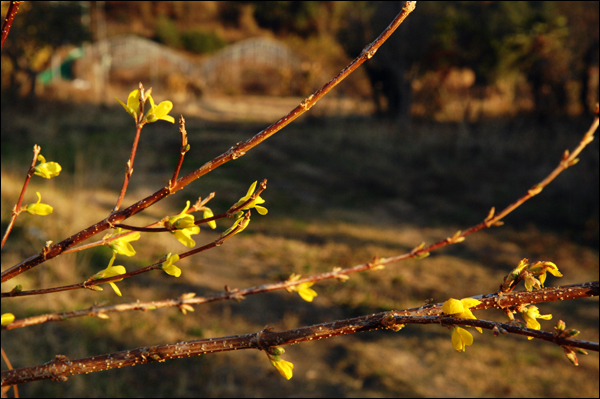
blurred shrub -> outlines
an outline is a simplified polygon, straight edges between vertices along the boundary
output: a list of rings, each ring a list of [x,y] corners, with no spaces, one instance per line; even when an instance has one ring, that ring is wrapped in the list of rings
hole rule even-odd
[[[155,40],[170,47],[177,48],[182,48],[182,42],[180,34],[177,28],[176,23],[167,17],[163,15],[159,15],[156,20],[155,31]]]
[[[191,30],[181,34],[181,41],[185,49],[192,52],[200,54],[210,53],[219,50],[227,45],[226,41],[216,33],[212,32],[208,32],[201,30]]]

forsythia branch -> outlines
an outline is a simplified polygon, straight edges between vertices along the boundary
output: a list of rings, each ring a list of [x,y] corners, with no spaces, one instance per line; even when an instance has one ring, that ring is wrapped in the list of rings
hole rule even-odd
[[[58,381],[67,381],[68,376],[154,362],[161,362],[171,359],[195,356],[204,354],[246,349],[267,350],[271,347],[287,345],[329,338],[342,335],[377,330],[384,328],[394,329],[395,325],[418,324],[440,324],[444,326],[465,325],[523,335],[552,342],[561,346],[599,351],[598,343],[565,338],[556,334],[507,324],[488,321],[435,316],[403,316],[393,311],[382,313],[276,332],[267,329],[255,333],[181,342],[172,344],[145,347],[82,359],[70,360],[65,356],[59,355],[53,360],[43,365],[6,371],[1,373],[1,385],[5,386],[47,379]]]

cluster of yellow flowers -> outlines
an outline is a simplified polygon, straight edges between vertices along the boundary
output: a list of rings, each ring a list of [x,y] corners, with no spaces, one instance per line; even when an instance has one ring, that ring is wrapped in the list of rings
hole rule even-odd
[[[562,275],[554,263],[546,261],[540,261],[533,264],[529,264],[527,259],[523,259],[519,264],[504,280],[503,287],[507,289],[513,285],[515,281],[523,280],[527,291],[532,291],[533,288],[540,289],[543,285],[546,279],[546,273],[548,272],[557,277],[562,277]],[[470,319],[476,319],[470,309],[482,302],[473,298],[466,298],[459,300],[451,298],[443,304],[442,310],[444,314],[457,318]],[[541,326],[537,319],[551,320],[552,314],[540,315],[538,307],[531,305],[529,306],[521,306],[517,309],[521,314],[526,323],[526,327],[531,329],[540,330]],[[466,347],[472,345],[473,341],[473,335],[463,328],[455,325],[451,330],[452,345],[458,351],[465,351]],[[475,327],[481,334],[482,332],[481,328]],[[528,337],[529,341],[534,337]]]

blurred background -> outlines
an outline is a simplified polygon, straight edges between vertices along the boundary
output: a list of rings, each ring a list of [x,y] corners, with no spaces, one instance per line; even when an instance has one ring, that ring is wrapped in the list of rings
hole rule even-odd
[[[180,212],[186,201],[217,193],[209,205],[215,213],[225,212],[255,180],[269,179],[263,195],[269,215],[254,215],[250,227],[223,246],[182,261],[183,276],[178,279],[156,272],[118,283],[124,297],[118,298],[109,287],[102,292],[70,292],[2,301],[2,310],[20,317],[84,308],[100,302],[111,304],[176,297],[187,291],[210,297],[225,287],[240,288],[283,280],[292,273],[308,275],[406,252],[425,240],[428,245],[482,221],[493,205],[498,210],[515,201],[556,167],[565,149],[574,149],[589,126],[598,96],[599,2],[448,2],[417,2],[417,8],[373,57],[294,123],[236,161],[224,165],[131,220],[140,226]],[[375,39],[401,9],[403,2],[118,2],[23,2],[1,54],[2,229],[4,233],[36,143],[47,160],[62,164],[61,176],[49,181],[33,178],[23,203],[36,202],[36,190],[55,208],[51,217],[20,216],[2,254],[3,270],[40,251],[47,239],[56,242],[104,218],[115,205],[135,132],[134,123],[119,104],[141,81],[157,101],[172,100],[172,117],[185,116],[191,149],[181,171],[186,174],[279,119],[334,76]],[[285,291],[253,296],[240,303],[219,303],[198,307],[186,316],[171,308],[148,313],[112,314],[110,320],[71,320],[2,333],[3,347],[15,367],[38,365],[61,353],[73,359],[144,346],[254,332],[266,326],[285,329],[388,310],[417,307],[430,297],[436,302],[497,291],[503,277],[523,259],[555,261],[565,277],[548,278],[547,286],[598,280],[599,151],[597,139],[582,152],[580,162],[505,219],[505,226],[470,235],[464,243],[434,252],[429,258],[387,266],[385,270],[355,275],[346,283],[327,281],[313,286],[320,295],[310,304]],[[227,353],[73,377],[62,383],[47,381],[20,386],[22,396],[92,397],[97,396],[546,396],[598,396],[598,353],[580,357],[580,368],[573,367],[558,347],[517,337],[475,334],[475,344],[460,354],[452,349],[448,329],[410,326],[398,333],[380,331],[288,347],[284,358],[295,363],[294,378],[285,382],[260,351]],[[166,186],[177,162],[180,142],[177,126],[161,121],[144,127],[124,207]],[[3,285],[4,292],[21,283],[26,290],[78,283],[106,266],[111,256],[109,248],[98,247],[55,259]],[[598,342],[598,299],[539,305],[541,313],[555,316],[541,327],[549,332],[558,319],[582,331],[581,338]],[[187,250],[172,236],[145,234],[135,245],[137,256],[116,261],[132,270],[151,264],[163,255]],[[212,241],[231,224],[223,220],[213,232],[204,227],[195,240],[200,245]],[[483,319],[503,321],[501,312],[487,311],[475,315]],[[3,16],[10,2],[2,2]]]

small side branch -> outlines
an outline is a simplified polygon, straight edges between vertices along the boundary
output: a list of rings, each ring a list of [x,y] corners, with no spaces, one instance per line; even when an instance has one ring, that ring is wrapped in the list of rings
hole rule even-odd
[[[22,188],[20,195],[17,202],[12,211],[12,216],[10,220],[6,231],[2,239],[0,250],[4,247],[6,241],[11,231],[15,221],[20,211],[25,192],[28,186],[29,182],[35,171],[35,165],[37,161],[38,156],[41,150],[41,147],[37,145],[34,145],[33,150],[33,158]],[[13,2],[11,2],[12,7]]]
[[[19,6],[24,1],[11,1],[7,13],[7,15],[2,27],[1,40],[0,51],[2,51],[5,42],[12,26],[15,17],[18,11]]]

